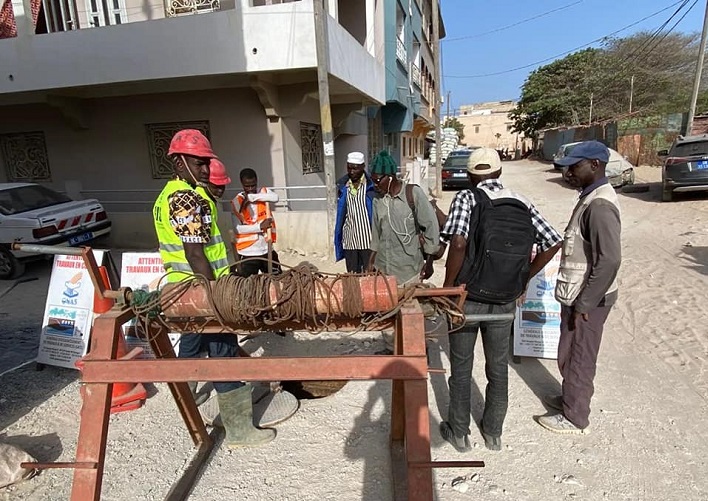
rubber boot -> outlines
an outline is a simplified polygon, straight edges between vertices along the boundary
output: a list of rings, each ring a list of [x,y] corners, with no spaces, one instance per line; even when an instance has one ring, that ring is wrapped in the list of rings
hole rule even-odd
[[[273,440],[276,435],[275,429],[260,429],[253,426],[252,389],[250,383],[226,393],[217,393],[218,402],[222,421],[226,432],[225,442],[229,448],[249,447],[263,445]]]
[[[197,390],[198,382],[194,381],[189,381],[187,383],[197,406],[202,405],[209,397],[208,393],[198,393]]]

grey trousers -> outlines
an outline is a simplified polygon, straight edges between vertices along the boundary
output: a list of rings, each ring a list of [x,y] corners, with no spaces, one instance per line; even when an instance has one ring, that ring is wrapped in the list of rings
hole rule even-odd
[[[471,419],[471,376],[474,358],[474,349],[478,333],[481,332],[485,358],[486,387],[484,412],[481,426],[485,434],[500,438],[508,406],[508,365],[509,335],[513,320],[478,322],[466,325],[463,329],[449,334],[451,373],[448,383],[450,391],[450,403],[447,420],[456,436],[460,437],[470,433],[469,427]],[[516,306],[515,302],[502,305],[492,305],[466,301],[465,310],[466,315],[485,314],[512,313]]]

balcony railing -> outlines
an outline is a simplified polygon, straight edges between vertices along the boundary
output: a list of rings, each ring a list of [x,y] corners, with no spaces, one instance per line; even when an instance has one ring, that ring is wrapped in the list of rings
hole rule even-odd
[[[406,48],[404,43],[401,39],[397,37],[396,39],[397,43],[396,48],[396,56],[399,61],[405,66],[407,65],[407,53]]]
[[[165,0],[165,10],[167,17],[172,17],[184,15],[212,12],[220,10],[220,0]]]
[[[419,67],[415,64],[413,64],[412,67],[411,75],[412,81],[418,88],[421,88],[421,71]]]

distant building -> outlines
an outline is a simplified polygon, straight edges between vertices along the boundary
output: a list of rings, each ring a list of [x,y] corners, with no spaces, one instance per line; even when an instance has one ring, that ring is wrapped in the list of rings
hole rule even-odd
[[[516,148],[523,154],[531,145],[531,140],[525,139],[522,133],[513,132],[513,121],[508,114],[516,107],[516,102],[511,100],[503,101],[487,102],[461,106],[456,117],[464,127],[464,136],[463,143],[469,146],[488,147],[500,150],[508,150],[511,155]]]

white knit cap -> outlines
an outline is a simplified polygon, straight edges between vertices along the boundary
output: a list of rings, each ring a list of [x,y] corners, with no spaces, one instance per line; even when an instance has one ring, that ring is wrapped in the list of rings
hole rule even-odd
[[[359,152],[352,152],[348,154],[347,159],[347,163],[349,164],[360,165],[365,163],[365,157],[363,153]]]
[[[468,159],[467,167],[467,171],[472,174],[479,175],[483,175],[495,173],[501,170],[501,161],[497,151],[491,148],[478,148],[473,151]]]

